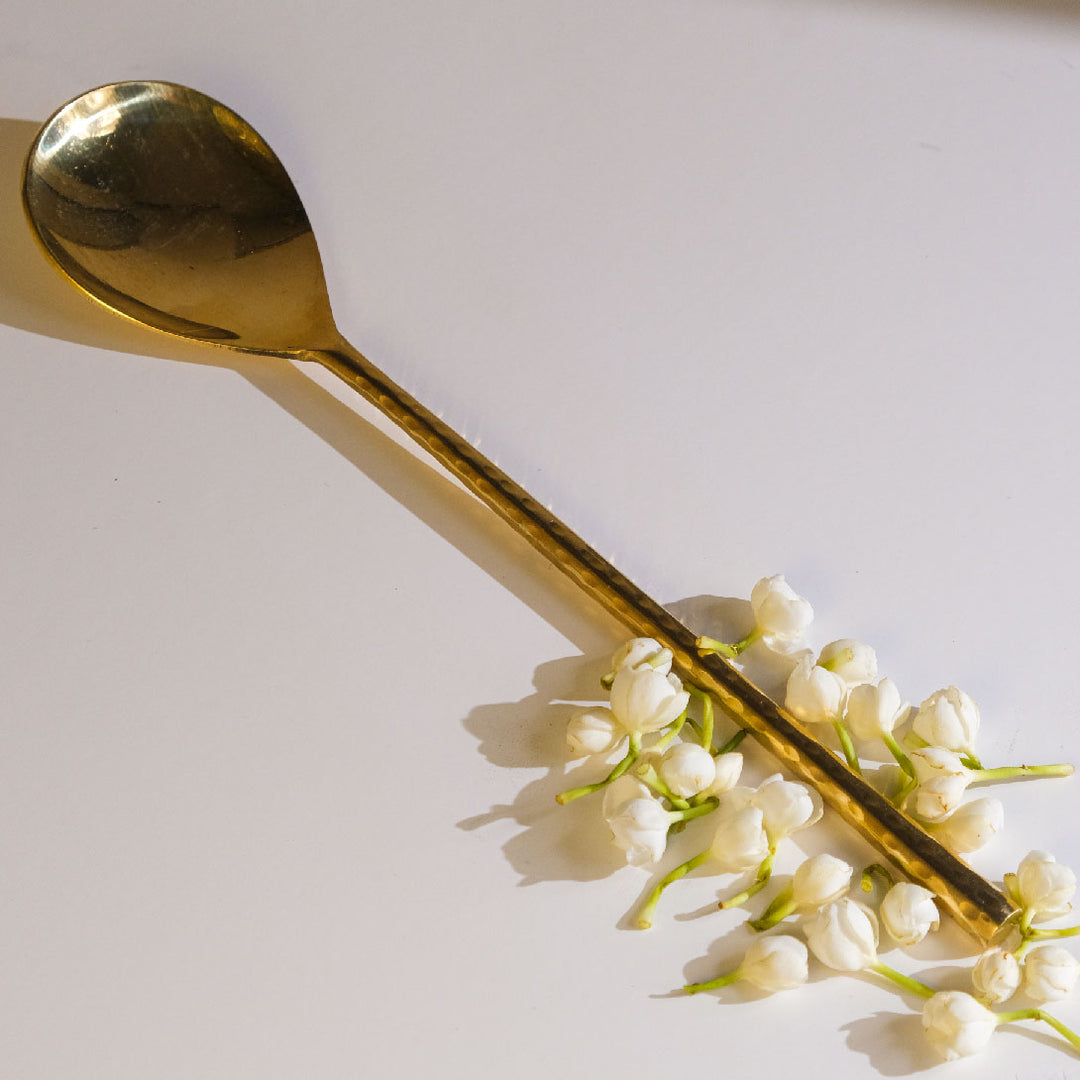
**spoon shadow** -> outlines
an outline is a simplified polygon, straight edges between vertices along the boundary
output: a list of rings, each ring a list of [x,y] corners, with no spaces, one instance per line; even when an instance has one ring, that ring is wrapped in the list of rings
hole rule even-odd
[[[154,332],[107,311],[69,284],[38,249],[24,216],[20,193],[25,157],[41,125],[33,121],[0,118],[0,323],[35,334],[108,351],[148,356],[233,371],[291,415],[373,481],[382,490],[500,584],[587,655],[608,652],[623,631],[598,605],[583,602],[580,591],[506,524],[436,466],[420,459],[286,360],[196,344]]]

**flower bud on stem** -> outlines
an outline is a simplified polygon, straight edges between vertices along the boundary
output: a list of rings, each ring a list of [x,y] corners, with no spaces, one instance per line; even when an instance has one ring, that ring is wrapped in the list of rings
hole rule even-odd
[[[633,764],[641,752],[641,735],[633,732],[629,737],[629,744],[626,756],[618,763],[604,779],[598,782],[565,791],[556,796],[556,801],[561,805],[565,805],[579,798],[593,793],[602,789],[624,774]]]

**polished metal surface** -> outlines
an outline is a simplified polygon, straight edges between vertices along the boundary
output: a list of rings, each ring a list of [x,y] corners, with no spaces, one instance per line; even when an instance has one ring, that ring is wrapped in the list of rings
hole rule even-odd
[[[932,889],[961,924],[982,939],[990,939],[1013,909],[1008,899],[883,798],[721,656],[698,657],[693,633],[632,583],[467,442],[350,346],[334,326],[315,241],[303,206],[283,166],[259,135],[230,109],[195,91],[168,82],[123,82],[93,90],[62,107],[44,126],[28,156],[23,194],[28,217],[47,254],[80,288],[115,312],[161,331],[225,347],[321,363],[374,403],[635,634],[653,636],[672,649],[680,675],[713,693],[723,708],[799,777],[815,785],[830,805],[913,879]]]

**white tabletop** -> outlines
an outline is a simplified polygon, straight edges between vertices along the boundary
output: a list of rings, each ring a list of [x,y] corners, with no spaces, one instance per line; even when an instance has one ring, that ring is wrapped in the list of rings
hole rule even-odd
[[[651,933],[627,929],[648,876],[619,865],[594,805],[555,806],[568,767],[561,732],[572,702],[590,699],[621,629],[368,407],[320,371],[206,350],[139,330],[93,307],[44,262],[21,221],[19,163],[38,124],[63,101],[100,83],[143,76],[185,82],[229,104],[256,126],[289,168],[316,228],[339,326],[361,350],[468,436],[660,601],[746,596],[757,577],[782,571],[817,607],[813,642],[862,637],[913,702],[953,682],[981,702],[988,765],[1080,758],[1076,680],[1080,289],[1080,6],[1067,2],[522,0],[321,5],[50,0],[33,8],[0,0],[0,532],[0,839],[2,931],[0,1061],[25,1080],[263,1080],[354,1077],[825,1076],[901,1076],[933,1067],[914,1002],[869,979],[814,971],[811,986],[770,999],[739,990],[687,999],[668,992],[737,960],[745,943],[738,914],[702,914],[731,879],[701,876],[674,886]],[[1003,788],[1007,831],[970,861],[995,881],[1033,847],[1080,865],[1075,781]],[[1080,1077],[1080,1061],[1030,1025],[994,1035],[993,1076]],[[977,946],[947,927],[935,942],[885,959],[940,985],[965,985],[943,962],[973,956]],[[871,858],[844,827],[826,822],[785,848],[782,871],[817,849]],[[771,762],[751,750],[748,774],[766,776]],[[687,829],[669,863],[700,845]],[[1054,1010],[1080,1024],[1076,999]]]

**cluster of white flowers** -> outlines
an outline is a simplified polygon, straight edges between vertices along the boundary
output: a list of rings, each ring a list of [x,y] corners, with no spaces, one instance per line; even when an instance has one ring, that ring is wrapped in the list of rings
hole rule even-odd
[[[840,972],[872,971],[925,1000],[922,1019],[929,1042],[947,1059],[980,1051],[1000,1023],[1022,1020],[1045,1021],[1080,1051],[1080,1038],[1040,1007],[1069,995],[1080,976],[1080,962],[1053,940],[1080,934],[1080,926],[1055,929],[1037,925],[1068,913],[1076,887],[1076,876],[1046,853],[1034,851],[1003,882],[1017,909],[1010,933],[1014,941],[986,950],[972,967],[972,992],[938,991],[882,962],[878,954],[881,929],[900,948],[912,947],[941,924],[934,894],[917,883],[895,880],[882,865],[869,866],[857,877],[850,863],[826,852],[804,860],[748,927],[755,935],[739,967],[710,981],[684,987],[691,994],[745,980],[770,993],[794,988],[807,981],[810,957]],[[614,841],[631,865],[646,866],[664,858],[669,836],[697,817],[712,816],[712,843],[659,879],[639,913],[637,926],[650,928],[661,896],[668,886],[707,862],[724,873],[753,873],[751,885],[717,905],[724,910],[744,905],[768,885],[780,841],[822,817],[821,800],[814,790],[774,774],[755,787],[740,785],[744,759],[736,749],[745,731],[715,747],[712,699],[671,672],[673,654],[652,638],[635,638],[617,651],[601,684],[610,691],[610,703],[582,708],[570,718],[566,739],[573,755],[603,757],[611,768],[601,780],[561,793],[560,804],[603,790],[601,809]],[[877,782],[894,804],[956,853],[974,852],[1003,828],[1002,802],[992,796],[964,801],[969,785],[1024,776],[1071,775],[1072,765],[983,767],[975,751],[981,716],[973,699],[953,686],[934,692],[914,711],[889,676],[880,678],[875,650],[850,638],[830,642],[816,655],[800,648],[814,615],[811,606],[779,575],[758,581],[750,595],[755,627],[733,645],[702,636],[697,649],[735,659],[756,642],[792,658],[794,665],[786,687],[785,707],[802,724],[831,724],[850,769],[863,772],[856,745],[882,741],[897,763],[879,770]],[[1006,1013],[992,1010],[1020,991],[1032,1007]],[[797,914],[799,932],[760,935]],[[886,884],[876,908],[866,902],[880,880]],[[700,720],[687,716],[692,699],[701,703]]]
[[[794,653],[795,665],[786,685],[785,708],[797,719],[807,725],[831,724],[849,767],[862,774],[862,765],[855,745],[882,741],[898,764],[881,772],[884,791],[900,809],[906,810],[955,853],[968,854],[984,846],[1004,826],[1004,806],[997,797],[988,796],[964,802],[968,785],[1026,776],[1071,775],[1072,765],[1021,766],[984,769],[975,752],[981,714],[974,700],[954,686],[935,691],[914,712],[890,676],[879,678],[876,650],[854,639],[840,639],[826,644],[815,658],[809,649]],[[698,638],[700,652],[738,656],[747,641],[760,640],[793,653],[809,626],[813,615],[809,603],[793,590],[781,574],[758,582],[754,589],[755,630],[745,641],[723,648],[714,638]],[[916,747],[905,751],[901,743]]]

